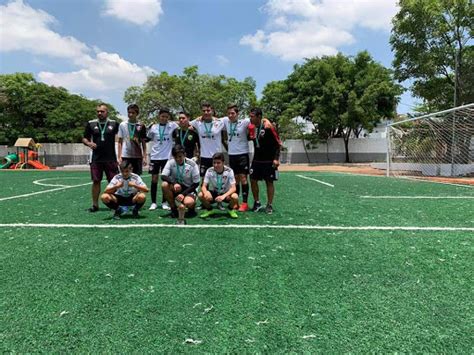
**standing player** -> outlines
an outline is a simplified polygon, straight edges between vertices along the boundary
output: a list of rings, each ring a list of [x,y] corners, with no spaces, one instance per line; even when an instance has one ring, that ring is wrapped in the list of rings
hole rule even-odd
[[[89,121],[86,125],[82,142],[92,150],[92,155],[90,161],[90,167],[92,183],[91,196],[92,194],[92,206],[88,212],[98,212],[98,202],[101,186],[101,182],[104,171],[108,182],[118,173],[116,153],[115,150],[115,136],[118,132],[119,124],[114,120],[108,119],[108,108],[106,104],[99,104],[96,109],[97,119]]]
[[[248,118],[242,119],[238,118],[239,112],[237,105],[230,105],[227,109],[227,117],[222,118],[227,133],[228,141],[228,145],[229,163],[230,167],[234,172],[236,180],[236,192],[238,196],[241,188],[242,192],[242,197],[243,201],[238,210],[242,212],[248,210],[248,197],[249,189],[247,177],[250,163],[249,158],[248,127],[250,121]]]
[[[195,216],[196,189],[199,187],[200,179],[199,169],[197,163],[185,156],[185,150],[181,145],[176,145],[172,150],[172,159],[168,160],[162,172],[161,178],[163,182],[162,187],[163,194],[170,205],[173,217],[178,217],[177,224],[185,224],[185,209],[188,208],[188,216]],[[176,207],[175,199],[178,203],[178,207]]]
[[[151,195],[152,203],[149,209],[154,211],[158,207],[156,203],[158,181],[160,173],[171,156],[171,152],[173,143],[172,136],[174,130],[178,128],[177,122],[168,122],[171,116],[169,111],[166,109],[160,109],[159,114],[159,124],[153,124],[148,131],[147,136],[151,141],[150,166],[149,172],[152,176],[151,189]],[[162,208],[167,210],[171,209],[165,200],[163,195],[162,202]]]
[[[120,165],[120,169],[121,173],[117,174],[109,183],[101,197],[104,204],[111,209],[115,211],[113,218],[119,220],[122,213],[122,206],[133,206],[133,216],[137,219],[140,208],[144,205],[146,198],[145,194],[149,190],[139,175],[132,173],[133,169],[132,163],[125,160]]]
[[[206,210],[199,216],[202,218],[207,218],[215,213],[211,204],[215,202],[219,204],[225,202],[229,203],[229,214],[231,218],[239,218],[236,210],[238,207],[238,196],[236,193],[236,183],[233,171],[228,167],[224,165],[224,153],[216,153],[213,157],[213,166],[209,168],[206,172],[201,189],[198,195],[201,201],[203,206]]]
[[[132,164],[134,173],[140,175],[142,174],[142,167],[147,164],[146,137],[146,126],[136,120],[139,113],[139,107],[134,104],[128,106],[127,111],[129,120],[126,122],[121,122],[119,126],[118,137],[118,162],[120,163],[124,160],[128,161]]]
[[[212,115],[213,111],[212,106],[208,103],[203,103],[201,106],[203,114],[201,118],[193,120],[191,124],[196,130],[199,136],[201,150],[200,153],[201,160],[200,161],[200,174],[202,178],[206,174],[207,169],[213,166],[213,160],[212,158],[215,153],[222,152],[222,141],[224,125],[222,121],[217,119]]]
[[[181,145],[185,150],[186,158],[197,160],[199,153],[199,135],[189,123],[189,114],[183,112],[179,112],[178,119],[179,129],[174,131],[174,139],[175,145]]]
[[[281,141],[272,123],[267,119],[262,117],[262,110],[259,108],[253,108],[250,112],[251,123],[249,126],[249,137],[254,143],[255,152],[250,171],[251,186],[254,199],[254,205],[252,210],[256,212],[260,211],[263,207],[260,202],[258,180],[265,180],[267,191],[267,204],[264,212],[269,214],[273,213],[273,207],[272,205],[275,191],[273,182],[278,179],[278,174],[277,170],[280,163],[279,158],[281,145]]]

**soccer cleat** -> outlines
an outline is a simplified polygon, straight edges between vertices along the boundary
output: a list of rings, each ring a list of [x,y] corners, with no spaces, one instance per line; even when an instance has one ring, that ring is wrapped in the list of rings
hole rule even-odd
[[[268,214],[272,214],[273,212],[273,208],[271,204],[267,204],[266,209],[265,207],[265,212]]]
[[[254,212],[258,212],[263,209],[263,207],[260,202],[256,201],[253,206],[252,211]]]
[[[232,209],[233,210],[229,210],[228,213],[231,218],[234,219],[238,218],[238,214],[236,210]]]
[[[96,211],[100,211],[99,210],[98,206],[93,205],[93,206],[88,209],[88,212],[93,213],[98,212]]]
[[[207,218],[215,214],[215,211],[211,209],[212,210],[207,210],[202,213],[201,212],[200,218]]]
[[[163,202],[162,205],[162,209],[165,210],[171,210],[171,208],[168,202]]]
[[[115,220],[119,220],[121,219],[122,209],[119,207],[117,210],[116,209],[112,218]]]
[[[157,205],[156,203],[152,203],[150,207],[149,206],[149,210],[156,210],[158,206]]]
[[[132,211],[132,217],[134,218],[138,218],[139,216],[139,210],[134,208]]]
[[[177,226],[178,225],[186,225],[186,220],[182,219],[183,220],[179,219],[176,221]]]
[[[240,205],[240,206],[238,210],[239,212],[243,212],[248,211],[249,207],[248,208],[248,203],[244,202]]]

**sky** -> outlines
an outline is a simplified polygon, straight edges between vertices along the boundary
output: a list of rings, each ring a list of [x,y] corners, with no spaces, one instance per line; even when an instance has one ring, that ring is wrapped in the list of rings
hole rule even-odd
[[[397,11],[396,0],[0,0],[0,73],[29,72],[34,74],[37,80],[52,85],[64,87],[73,93],[109,102],[125,116],[127,108],[122,96],[129,86],[143,84],[149,74],[165,71],[171,74],[181,74],[185,67],[199,65],[199,73],[222,74],[242,80],[250,76],[256,80],[258,97],[268,82],[285,79],[292,71],[294,65],[310,57],[340,53],[354,55],[363,50],[368,50],[376,61],[390,68],[393,58],[389,43],[391,20]],[[402,97],[398,109],[399,113],[411,112],[416,101],[407,91]]]

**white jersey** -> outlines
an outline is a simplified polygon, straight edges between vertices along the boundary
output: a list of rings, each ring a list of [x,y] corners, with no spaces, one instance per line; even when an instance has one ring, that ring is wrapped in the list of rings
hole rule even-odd
[[[128,179],[124,179],[121,173],[114,176],[114,177],[106,187],[113,187],[123,181],[123,186],[118,189],[114,194],[125,197],[136,194],[139,191],[134,187],[129,187],[129,182],[133,181],[137,186],[146,186],[145,184],[139,175],[132,173],[129,175]]]
[[[185,158],[184,165],[178,166],[174,158],[173,159],[168,160],[164,168],[163,167],[162,175],[167,176],[171,179],[173,183],[178,183],[188,187],[195,183],[200,183],[200,173],[199,168],[196,162],[191,159]]]
[[[249,154],[249,143],[247,137],[248,127],[251,120],[247,118],[243,119],[239,119],[233,124],[228,117],[224,117],[220,120],[222,120],[228,135],[228,151],[229,155]]]
[[[222,130],[224,129],[224,125],[222,121],[217,119],[210,122],[206,122],[203,120],[196,120],[191,121],[191,125],[195,128],[199,136],[200,144],[200,156],[204,158],[212,158],[213,155],[218,152],[222,152]]]
[[[168,122],[164,125],[158,124],[153,124],[150,128],[147,133],[147,137],[151,140],[151,147],[150,160],[168,160],[171,156],[171,152],[173,144],[173,139],[172,134],[174,130],[178,128],[178,124],[175,122]]]
[[[127,158],[142,158],[142,141],[146,136],[146,128],[142,123],[137,123],[121,122],[119,126],[118,135],[119,138],[122,138],[122,157]],[[132,132],[129,132],[131,128]]]
[[[220,175],[215,171],[214,167],[210,167],[206,172],[204,179],[204,183],[207,184],[208,191],[215,191],[219,194],[224,194],[230,189],[231,185],[236,183],[233,170],[225,165],[223,171]]]

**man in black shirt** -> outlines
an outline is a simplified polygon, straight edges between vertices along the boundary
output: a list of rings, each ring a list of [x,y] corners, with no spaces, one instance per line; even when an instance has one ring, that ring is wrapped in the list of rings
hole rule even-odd
[[[199,135],[189,123],[189,114],[184,112],[179,112],[178,116],[178,120],[179,128],[173,132],[173,136],[175,144],[184,147],[185,150],[186,158],[191,159],[196,158],[195,161],[199,155],[200,142],[199,144]]]
[[[101,182],[104,171],[108,182],[118,173],[118,169],[115,148],[115,137],[118,132],[119,125],[116,121],[108,119],[108,107],[104,104],[97,105],[97,119],[89,121],[86,125],[84,135],[82,142],[91,149],[90,167],[92,183],[92,206],[88,211],[93,212],[98,211],[98,202],[101,186]]]
[[[259,191],[258,180],[265,180],[267,191],[267,204],[265,210],[266,213],[270,214],[274,211],[272,204],[275,191],[273,181],[278,180],[278,167],[280,163],[279,158],[281,145],[281,141],[273,125],[268,119],[264,118],[260,108],[253,108],[250,112],[251,123],[249,125],[249,139],[254,142],[254,155],[250,170],[251,187],[254,200],[254,205],[252,210],[256,212],[260,211],[263,207],[260,202],[259,197]]]

